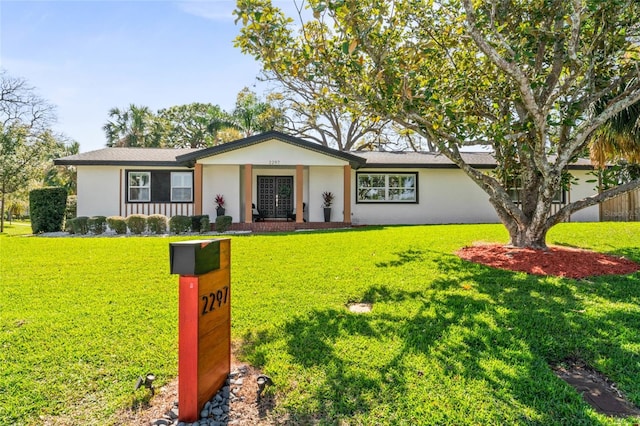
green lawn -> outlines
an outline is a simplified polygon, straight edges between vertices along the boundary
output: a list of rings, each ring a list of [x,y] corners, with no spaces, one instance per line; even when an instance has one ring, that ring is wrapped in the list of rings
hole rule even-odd
[[[27,221],[12,221],[11,223],[5,220],[4,227],[4,232],[0,234],[1,237],[7,235],[11,236],[32,234],[31,223]]]
[[[580,357],[605,374],[638,406],[640,402],[640,274],[579,280],[539,277],[493,269],[458,260],[453,251],[474,241],[505,242],[508,236],[501,225],[453,225],[445,226],[388,227],[362,230],[232,237],[232,337],[240,347],[239,358],[258,367],[274,379],[278,415],[286,413],[292,424],[559,424],[637,424],[638,419],[613,420],[594,412],[572,389],[556,378],[549,366],[569,357]],[[121,408],[142,403],[148,392],[133,390],[138,376],[150,371],[158,375],[158,386],[177,374],[177,277],[168,274],[168,243],[179,238],[50,238],[1,236],[0,241],[0,424],[101,424]],[[640,262],[640,223],[568,224],[557,225],[550,233],[547,242],[624,255]],[[351,301],[374,302],[372,313],[352,314],[344,306]]]

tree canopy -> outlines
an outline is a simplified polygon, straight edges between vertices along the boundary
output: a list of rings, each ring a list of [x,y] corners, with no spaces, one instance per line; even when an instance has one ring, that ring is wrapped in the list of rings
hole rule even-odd
[[[351,102],[384,119],[392,120],[426,138],[488,194],[489,199],[510,235],[511,245],[546,248],[546,231],[576,211],[640,186],[638,179],[588,198],[571,202],[553,213],[552,205],[555,194],[569,183],[567,167],[586,151],[595,131],[621,112],[640,102],[640,3],[633,0],[557,0],[529,2],[512,1],[432,0],[309,0],[312,19],[298,17],[299,23],[286,16],[268,0],[238,0],[235,13],[242,25],[236,44],[244,51],[261,61],[265,70],[305,81],[327,80],[333,101],[348,106]],[[466,165],[459,151],[472,144],[491,147],[499,167],[490,174]],[[519,202],[512,201],[506,188],[516,182],[520,188]]]
[[[263,100],[252,91],[245,87],[237,96],[236,105],[232,112],[224,111],[220,106],[207,103],[195,103],[173,106],[153,112],[149,107],[131,104],[128,108],[121,109],[116,107],[108,111],[109,119],[103,127],[108,147],[136,147],[203,148],[227,142],[258,133],[279,128],[283,118],[282,110]]]
[[[8,196],[28,187],[31,182],[38,179],[42,180],[48,157],[55,150],[56,138],[49,128],[55,119],[55,108],[37,94],[34,88],[29,85],[26,80],[9,75],[6,71],[2,70],[0,75],[0,232],[4,231],[5,204]]]

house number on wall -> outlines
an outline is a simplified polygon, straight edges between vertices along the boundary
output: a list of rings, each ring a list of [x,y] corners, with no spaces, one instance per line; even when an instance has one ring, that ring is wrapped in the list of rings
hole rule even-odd
[[[269,165],[278,165],[280,164],[280,160],[269,160]]]
[[[207,295],[202,296],[203,304],[201,314],[202,315],[212,312],[216,309],[227,303],[229,288],[228,286],[224,286],[223,288],[214,293],[212,292]]]

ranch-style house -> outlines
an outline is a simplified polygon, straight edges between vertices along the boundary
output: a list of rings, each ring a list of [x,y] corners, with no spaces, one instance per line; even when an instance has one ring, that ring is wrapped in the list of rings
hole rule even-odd
[[[436,153],[416,152],[344,152],[332,149],[275,131],[271,131],[209,148],[199,149],[107,148],[57,159],[56,165],[74,165],[77,169],[77,216],[127,216],[133,214],[195,215],[208,214],[213,220],[216,216],[215,195],[223,195],[225,215],[231,216],[236,229],[253,229],[256,219],[266,222],[290,222],[291,229],[319,226],[324,222],[323,193],[329,192],[334,195],[330,218],[331,226],[399,224],[490,223],[499,221],[486,193],[445,157]],[[557,207],[597,192],[594,184],[589,182],[592,167],[588,160],[579,160],[569,170],[576,180],[569,189],[557,195]],[[488,170],[495,168],[495,161],[489,152],[470,152],[464,154],[466,161],[474,167]],[[572,214],[571,221],[599,221],[599,211],[597,205]],[[509,190],[517,201],[518,188]]]

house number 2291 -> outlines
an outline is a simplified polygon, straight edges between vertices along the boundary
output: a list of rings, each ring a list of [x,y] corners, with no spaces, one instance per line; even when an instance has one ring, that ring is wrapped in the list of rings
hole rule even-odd
[[[209,293],[209,295],[205,295],[201,296],[203,303],[201,314],[202,315],[212,312],[216,309],[227,303],[229,288],[228,286],[224,286],[224,287],[214,293],[214,292]]]

